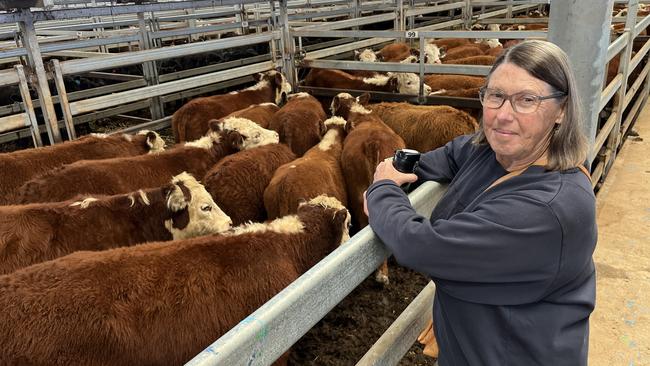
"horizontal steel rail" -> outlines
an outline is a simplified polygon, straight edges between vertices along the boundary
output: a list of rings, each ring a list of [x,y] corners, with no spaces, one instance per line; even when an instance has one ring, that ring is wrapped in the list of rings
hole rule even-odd
[[[641,110],[647,99],[647,96],[639,95],[630,109],[626,117],[621,126],[621,134],[623,137],[627,133],[629,128],[634,121],[637,117],[639,111]]]
[[[629,40],[629,32],[625,32],[613,42],[608,46],[606,62],[608,62],[623,50],[627,44]]]
[[[415,63],[409,64],[404,64],[392,62],[372,62],[329,60],[320,60],[304,59],[301,65],[306,67],[339,69],[346,70],[363,70],[389,72],[387,71],[400,72],[420,73],[420,65]],[[429,74],[433,73],[442,74],[460,74],[484,76],[488,74],[492,66],[476,65],[433,64],[423,64],[425,74]]]
[[[634,28],[634,37],[638,36],[638,35],[650,25],[650,15],[646,16],[641,21],[636,24]]]
[[[606,106],[609,101],[618,90],[621,87],[622,83],[623,74],[619,73],[606,87],[601,94],[601,98],[599,106],[599,110],[601,110]]]
[[[650,69],[650,62],[646,63],[646,64],[633,83],[626,92],[625,99],[625,103],[624,108],[626,108],[634,97],[634,96],[639,89],[646,78]]]
[[[618,112],[614,110],[610,115],[606,122],[598,132],[591,150],[590,154],[589,161],[593,161],[609,136],[617,120]]]
[[[243,365],[269,365],[274,361],[355,288],[390,254],[387,249],[374,234],[370,227],[366,227],[283,290],[187,363],[191,366],[226,365],[232,366]],[[427,181],[409,196],[417,212],[428,217],[446,190],[441,184]]]
[[[30,122],[27,113],[21,113],[17,114],[4,117],[0,117],[0,133],[13,130],[24,127],[30,126]]]
[[[363,25],[392,20],[396,18],[396,16],[393,12],[388,14],[382,14],[370,16],[366,16],[361,18],[355,19],[350,19],[332,22],[327,22],[327,24],[320,24],[298,27],[291,31],[294,32],[306,31],[327,30],[334,30]]]
[[[228,48],[266,42],[279,37],[279,32],[269,32],[264,34],[215,40],[160,48],[119,54],[112,56],[90,60],[86,59],[65,61],[61,63],[61,69],[64,75],[79,73],[142,63],[148,61],[155,61],[175,57],[180,57]]]
[[[112,16],[130,14],[183,9],[244,4],[259,2],[259,0],[194,0],[190,1],[163,2],[138,5],[101,6],[82,8],[78,8],[32,11],[34,21],[57,20],[76,18],[86,18],[96,16]],[[12,23],[21,21],[24,15],[21,13],[7,13],[5,14],[0,14],[0,23]]]
[[[0,71],[0,86],[2,86],[16,84],[19,82],[19,78],[17,72],[13,69],[6,69],[8,70],[4,70]]]
[[[155,85],[108,95],[98,97],[72,103],[69,104],[72,115],[76,115],[121,104],[163,95],[181,90],[191,89],[195,87],[219,82],[273,69],[275,65],[270,61],[227,70],[168,82],[164,84]]]
[[[461,8],[460,9],[464,8],[465,4],[461,2],[458,3],[453,3],[442,5],[432,6],[428,6],[423,8],[407,9],[406,8],[404,12],[405,16],[416,16],[425,14],[429,14],[435,12],[442,12]]]
[[[427,39],[440,38],[493,38],[516,39],[546,38],[548,32],[542,31],[417,31],[417,36],[423,37]],[[364,38],[368,37],[383,38],[405,38],[410,31],[362,31],[346,30],[324,31],[305,31],[295,30],[290,33],[298,37],[321,37],[325,38],[344,37],[353,37]]]
[[[631,74],[632,72],[646,56],[648,52],[649,49],[650,51],[650,40],[648,40],[642,47],[632,58],[630,62],[630,64],[628,68],[628,74]]]

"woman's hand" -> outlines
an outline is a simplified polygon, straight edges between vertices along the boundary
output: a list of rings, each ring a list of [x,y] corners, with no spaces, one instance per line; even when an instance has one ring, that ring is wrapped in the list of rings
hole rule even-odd
[[[373,183],[383,179],[387,179],[391,180],[400,186],[406,183],[411,183],[417,181],[418,178],[417,175],[410,173],[402,173],[395,169],[390,158],[380,162],[375,171]]]
[[[392,163],[391,159],[386,159],[378,165],[374,174],[373,183],[383,179],[387,179],[391,180],[400,186],[406,183],[411,183],[417,181],[418,178],[417,175],[413,174],[402,173],[395,169]],[[368,216],[367,200],[366,195],[366,191],[363,191],[363,207],[364,213]]]

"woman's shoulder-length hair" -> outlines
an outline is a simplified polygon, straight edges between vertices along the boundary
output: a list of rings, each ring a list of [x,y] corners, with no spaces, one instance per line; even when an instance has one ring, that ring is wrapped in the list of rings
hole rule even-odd
[[[585,133],[583,115],[577,90],[575,78],[566,53],[554,44],[546,41],[532,40],[523,42],[509,49],[498,57],[487,76],[488,82],[491,75],[498,66],[504,63],[511,63],[527,71],[534,77],[547,83],[555,90],[551,92],[561,92],[565,94],[564,98],[556,99],[556,103],[562,103],[563,117],[560,124],[555,127],[548,150],[548,163],[546,167],[549,170],[567,170],[583,164],[587,160],[588,145]],[[474,137],[473,144],[486,144],[487,140],[482,127]]]

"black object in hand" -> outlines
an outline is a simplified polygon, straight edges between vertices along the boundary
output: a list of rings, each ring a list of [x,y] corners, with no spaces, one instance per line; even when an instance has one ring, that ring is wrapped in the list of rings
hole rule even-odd
[[[395,152],[393,159],[393,165],[395,169],[403,173],[413,173],[415,168],[416,167],[421,155],[418,151],[410,149],[400,149]]]

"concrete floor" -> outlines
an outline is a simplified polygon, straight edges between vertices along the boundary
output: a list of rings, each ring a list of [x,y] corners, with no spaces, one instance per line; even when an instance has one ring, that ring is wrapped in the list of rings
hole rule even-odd
[[[641,113],[634,128],[639,133],[640,138],[630,138],[626,141],[611,170],[597,196],[597,216],[599,231],[599,239],[594,257],[597,268],[597,297],[596,308],[591,318],[589,366],[619,365],[628,366],[650,365],[650,144],[650,102]]]

